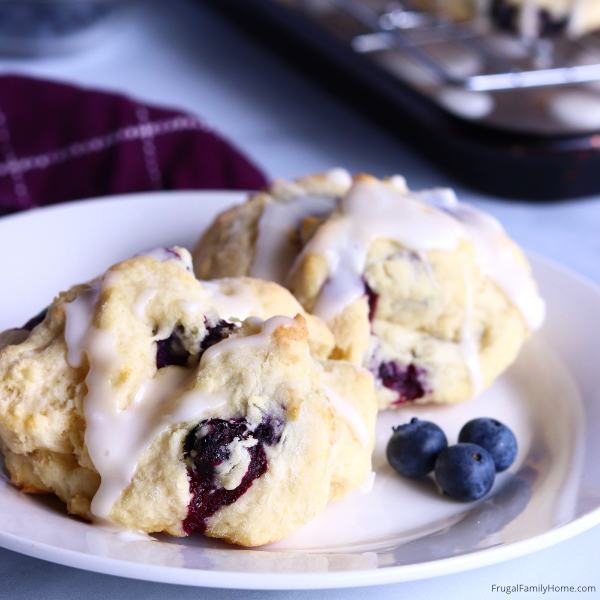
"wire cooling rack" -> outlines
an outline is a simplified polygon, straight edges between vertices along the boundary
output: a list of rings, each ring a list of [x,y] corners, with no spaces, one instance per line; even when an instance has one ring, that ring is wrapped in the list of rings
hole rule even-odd
[[[583,38],[557,37],[550,39],[537,38],[529,39],[512,36],[512,52],[504,53],[500,44],[489,41],[493,39],[492,28],[487,20],[477,19],[469,22],[455,23],[438,15],[415,10],[409,2],[386,2],[351,0],[332,0],[331,5],[353,17],[370,31],[351,38],[350,43],[355,52],[364,53],[393,48],[405,53],[447,84],[475,91],[489,91],[591,82],[600,80],[600,38],[594,34]],[[460,78],[448,70],[445,65],[428,51],[428,46],[442,43],[451,44],[477,57],[482,71]],[[597,54],[597,61],[578,65],[577,58],[589,58]],[[522,52],[515,51],[519,44]]]
[[[466,185],[507,198],[540,200],[563,199],[600,193],[600,32],[576,38],[568,34],[580,21],[558,20],[540,11],[532,29],[530,20],[518,19],[505,0],[479,0],[493,9],[486,14],[453,14],[470,2],[459,0],[201,0],[210,3],[267,48],[320,83],[325,89],[363,112]],[[526,36],[533,29],[538,29],[544,35]],[[438,8],[441,12],[426,12],[422,6]],[[445,18],[443,13],[452,14],[453,19]]]
[[[416,2],[380,0],[271,0],[297,13],[317,25],[337,43],[344,45],[354,54],[372,62],[374,66],[415,89],[455,116],[514,131],[559,135],[566,135],[600,128],[600,34],[591,34],[581,37],[570,37],[566,31],[547,37],[528,38],[513,32],[501,31],[489,18],[477,17],[459,22],[453,21],[440,14],[418,10]]]

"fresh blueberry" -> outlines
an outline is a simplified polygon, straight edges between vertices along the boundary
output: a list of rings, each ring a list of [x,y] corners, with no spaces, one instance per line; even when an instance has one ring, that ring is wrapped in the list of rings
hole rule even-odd
[[[435,477],[442,490],[450,497],[463,501],[471,501],[483,497],[492,487],[495,477],[495,466],[491,455],[483,448],[475,444],[467,443],[460,443],[446,448],[439,454],[435,463]]]
[[[437,456],[448,444],[444,432],[436,425],[430,422],[412,418],[410,422],[393,428],[394,432],[388,443],[386,453],[389,464],[399,473],[407,477],[415,478],[423,476],[433,470]]]
[[[484,448],[491,455],[494,462],[496,472],[500,472],[506,469],[514,462],[517,452],[517,441],[512,431],[505,425],[495,419],[489,418],[476,418],[466,423],[460,431],[458,441],[476,444]]]

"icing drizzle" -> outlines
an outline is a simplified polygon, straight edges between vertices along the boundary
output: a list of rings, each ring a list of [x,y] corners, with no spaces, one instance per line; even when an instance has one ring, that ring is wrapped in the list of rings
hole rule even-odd
[[[462,239],[469,239],[475,247],[475,260],[483,272],[500,287],[508,299],[520,312],[530,330],[539,329],[545,317],[545,305],[527,268],[515,255],[515,249],[498,221],[491,216],[459,201],[451,189],[434,189],[410,193],[402,178],[396,176],[385,182],[355,181],[344,196],[336,200],[311,196],[297,199],[289,203],[272,203],[266,206],[260,221],[256,255],[251,274],[286,284],[290,272],[308,253],[324,256],[328,266],[328,276],[316,300],[313,313],[329,323],[347,306],[364,294],[363,275],[370,243],[378,238],[392,239],[424,258],[429,250],[454,250]],[[467,299],[459,346],[471,378],[474,395],[483,388],[478,352],[478,344],[473,333],[473,306],[472,291],[465,280]],[[294,247],[289,243],[290,230],[298,227],[306,216],[323,216],[329,214],[327,222],[317,230],[293,263]]]
[[[87,392],[83,407],[86,421],[85,442],[90,458],[101,478],[100,485],[92,501],[91,513],[100,520],[109,520],[112,507],[130,483],[141,457],[160,433],[177,424],[201,420],[216,413],[227,401],[226,395],[191,389],[196,375],[196,370],[173,366],[157,370],[153,376],[142,383],[126,408],[119,392],[110,382],[123,362],[116,351],[115,342],[109,331],[95,327],[93,321],[101,290],[101,282],[83,291],[73,300],[65,305],[65,341],[67,345],[67,360],[73,368],[81,367],[85,355],[89,364],[86,380]],[[259,346],[268,343],[270,337],[278,327],[292,325],[293,319],[286,317],[278,316],[264,321],[256,319],[258,333],[244,337],[232,336],[208,348],[202,356],[201,365],[220,354],[244,346]],[[140,318],[153,289],[142,292],[132,308],[133,314]],[[228,303],[229,310],[236,307]]]
[[[114,341],[109,332],[93,326],[92,321],[99,294],[99,285],[79,294],[73,301],[65,305],[65,340],[68,348],[67,359],[72,368],[81,367],[84,353],[90,365],[86,378],[87,394],[84,401],[84,412],[86,420],[85,442],[90,458],[102,480],[91,504],[91,513],[101,519],[108,519],[113,505],[130,482],[140,458],[158,434],[174,424],[200,419],[216,410],[226,402],[224,397],[195,390],[186,391],[193,378],[193,372],[180,367],[171,367],[158,370],[154,377],[143,382],[128,407],[121,409],[117,390],[111,385],[111,377],[118,369],[121,361],[116,352]]]
[[[297,243],[294,243],[294,236],[304,219],[309,216],[320,217],[328,215],[335,207],[336,199],[332,197],[318,196],[302,196],[287,202],[271,202],[265,205],[259,223],[255,254],[250,272],[250,276],[261,279],[274,281],[281,284],[285,283],[289,271],[298,252]]]
[[[491,216],[458,201],[450,189],[435,189],[414,193],[401,191],[385,184],[357,181],[339,202],[337,212],[332,215],[325,226],[320,227],[302,251],[299,260],[308,253],[323,255],[328,263],[329,276],[322,288],[314,309],[316,315],[329,321],[365,292],[362,277],[370,243],[377,238],[393,239],[404,246],[419,253],[431,250],[454,250],[462,237],[470,239],[476,248],[476,259],[483,272],[498,285],[521,313],[530,329],[535,330],[544,322],[545,306],[525,265],[518,262],[499,222]]]

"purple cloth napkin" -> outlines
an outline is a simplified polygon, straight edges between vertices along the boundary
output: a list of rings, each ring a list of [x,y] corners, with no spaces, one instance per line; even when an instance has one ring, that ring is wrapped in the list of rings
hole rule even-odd
[[[90,197],[149,190],[182,189],[259,189],[265,186],[264,174],[233,146],[213,132],[195,116],[167,108],[152,106],[124,96],[80,88],[60,83],[18,76],[1,76],[0,81],[0,215],[35,207]]]

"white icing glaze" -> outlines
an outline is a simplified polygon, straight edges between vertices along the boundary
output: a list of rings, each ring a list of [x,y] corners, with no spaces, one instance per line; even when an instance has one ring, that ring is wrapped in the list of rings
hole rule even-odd
[[[408,192],[408,188],[407,185],[406,180],[403,176],[395,174],[389,177],[386,181],[388,183],[399,191],[403,192]]]
[[[210,347],[204,352],[201,358],[201,364],[203,365],[210,361],[221,353],[230,351],[249,346],[253,347],[266,346],[269,342],[270,338],[278,327],[288,327],[294,324],[293,319],[283,316],[276,316],[263,321],[258,318],[252,317],[247,320],[254,323],[260,330],[255,334],[241,337],[233,335]]]
[[[90,457],[101,478],[101,484],[92,501],[91,510],[94,515],[103,518],[108,518],[113,505],[130,483],[140,458],[159,434],[173,425],[193,420],[200,420],[214,413],[226,402],[226,398],[197,391],[184,391],[193,377],[193,373],[181,367],[169,367],[158,370],[155,376],[144,383],[139,389],[130,405],[123,410],[118,410],[115,391],[106,379],[107,373],[100,364],[108,358],[112,340],[107,333],[96,330],[91,336],[103,335],[100,339],[92,340],[88,349],[91,367],[87,378],[88,392],[85,402],[86,429],[85,440]]]
[[[339,206],[341,212],[355,220],[364,240],[370,241],[378,237],[396,239],[406,247],[424,251],[435,249],[453,249],[461,232],[455,221],[444,214],[422,206],[411,193],[402,194],[388,185],[358,181],[340,201]],[[404,225],[405,220],[409,222],[410,226]]]
[[[200,310],[201,306],[199,302],[189,301],[179,301],[178,305],[182,312],[188,315],[196,314]]]
[[[64,305],[65,317],[65,323],[64,336],[67,347],[67,361],[73,368],[77,368],[81,366],[85,347],[86,335],[90,327],[94,309],[99,298],[101,284],[98,284],[79,293],[75,300]]]
[[[364,294],[362,276],[370,243],[377,238],[392,239],[420,254],[429,250],[453,250],[461,238],[470,238],[476,247],[476,259],[482,271],[495,282],[522,314],[529,328],[535,330],[542,324],[545,313],[545,305],[527,268],[515,259],[513,248],[506,237],[500,224],[492,217],[458,201],[451,189],[435,189],[412,193],[400,193],[391,187],[377,183],[357,182],[340,201],[337,214],[331,217],[325,227],[320,227],[303,250],[298,260],[308,253],[320,254],[327,260],[329,276],[322,288],[313,312],[327,322],[331,320],[353,301]]]
[[[370,436],[364,421],[352,404],[341,396],[330,387],[324,384],[323,387],[329,403],[334,412],[346,422],[356,437],[363,447],[367,447],[370,442]]]
[[[479,345],[473,334],[473,309],[472,288],[470,284],[465,280],[466,291],[465,314],[461,331],[461,336],[460,347],[463,358],[469,372],[472,385],[472,397],[476,396],[483,388],[483,380],[481,370],[479,355]]]
[[[395,239],[406,247],[421,251],[436,249],[449,250],[455,248],[463,231],[460,225],[451,217],[443,212],[431,210],[421,204],[410,194],[402,194],[391,186],[358,181],[354,184],[346,195],[340,200],[338,208],[339,214],[332,216],[325,227],[320,227],[305,247],[298,260],[308,253],[320,254],[326,258],[330,275],[323,287],[313,312],[324,320],[329,321],[345,307],[364,293],[362,278],[369,244],[376,238]]]
[[[195,390],[185,391],[193,377],[193,372],[179,367],[168,367],[157,371],[154,377],[144,382],[129,405],[122,409],[125,401],[111,383],[111,376],[119,367],[120,359],[116,353],[113,339],[108,332],[94,327],[92,321],[99,294],[99,285],[82,292],[71,302],[65,305],[65,340],[68,348],[67,359],[72,367],[80,366],[85,352],[89,363],[89,370],[86,378],[87,394],[84,401],[84,411],[86,422],[85,442],[90,458],[101,478],[100,486],[92,500],[91,513],[101,519],[108,519],[112,506],[130,482],[140,458],[157,436],[172,425],[199,419],[213,413],[226,402],[225,398]]]
[[[352,183],[352,177],[349,172],[345,169],[341,168],[334,168],[329,170],[325,173],[325,177],[330,181],[335,184],[340,186],[349,187]]]
[[[309,216],[320,217],[328,215],[335,208],[336,198],[324,196],[301,196],[287,202],[271,202],[265,205],[259,223],[254,257],[250,273],[252,277],[274,281],[281,284],[285,283],[287,275],[297,253],[297,248],[294,242],[294,237],[304,219]],[[337,179],[345,179],[336,170],[333,176]]]
[[[449,189],[423,191],[419,194],[423,202],[436,206],[455,217],[463,226],[466,234],[476,247],[476,262],[485,274],[501,288],[511,302],[521,313],[530,330],[537,330],[542,324],[545,317],[545,303],[539,295],[534,281],[526,266],[516,260],[513,246],[508,239],[500,223],[493,217],[469,205],[458,201],[453,191]]]
[[[305,247],[306,252],[314,248],[320,249],[322,255],[327,259],[330,276],[321,291],[312,312],[327,322],[332,320],[345,307],[361,296],[364,292],[364,285],[360,276],[364,268],[366,253],[356,251],[359,247],[354,236],[352,221],[345,219],[337,219],[330,222],[327,229],[320,229],[311,243]],[[336,240],[336,246],[326,247],[328,243],[327,239]],[[300,259],[304,252],[300,254]]]
[[[153,299],[157,292],[157,290],[152,288],[148,288],[139,293],[134,304],[133,309],[134,314],[140,319],[144,319],[146,307],[149,302]]]
[[[233,278],[227,279],[202,282],[203,287],[209,290],[212,296],[212,303],[215,305],[220,316],[225,319],[229,319],[233,318],[243,320],[250,316],[262,313],[262,308],[259,300],[250,284]]]

